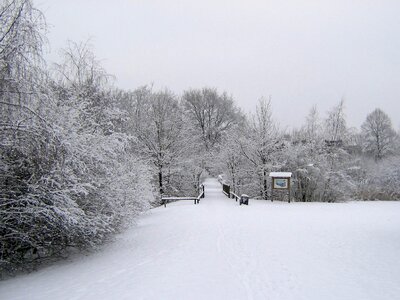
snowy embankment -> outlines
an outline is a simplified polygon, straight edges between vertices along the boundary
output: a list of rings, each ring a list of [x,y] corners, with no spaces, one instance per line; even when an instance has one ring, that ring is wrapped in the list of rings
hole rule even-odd
[[[0,299],[192,299],[384,299],[400,299],[400,202],[354,202],[337,204],[307,203],[281,203],[250,200],[250,206],[239,206],[235,201],[224,196],[217,181],[209,179],[206,183],[206,197],[198,206],[189,201],[176,202],[153,210],[141,217],[137,226],[119,236],[116,242],[96,254],[46,268],[31,274],[17,277],[0,283]]]

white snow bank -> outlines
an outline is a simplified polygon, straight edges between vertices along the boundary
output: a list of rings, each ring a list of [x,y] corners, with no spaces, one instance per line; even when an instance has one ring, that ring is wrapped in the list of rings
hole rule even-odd
[[[396,299],[400,299],[400,202],[352,202],[343,204],[270,202],[250,200],[249,206],[239,206],[238,202],[223,195],[221,187],[216,180],[207,180],[206,185],[206,197],[197,206],[185,200],[152,210],[140,219],[138,226],[119,236],[116,242],[99,253],[67,263],[46,268],[34,273],[9,280],[0,283],[0,299],[178,299]]]

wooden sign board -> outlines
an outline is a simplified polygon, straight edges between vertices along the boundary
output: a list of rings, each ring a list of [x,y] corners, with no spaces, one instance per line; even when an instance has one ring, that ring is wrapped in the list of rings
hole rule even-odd
[[[290,183],[289,178],[280,178],[274,177],[272,178],[273,182],[273,189],[289,189],[290,187]]]
[[[271,193],[271,201],[273,201],[273,191],[276,190],[282,190],[287,191],[288,195],[288,202],[290,202],[290,197],[291,199],[290,192],[290,181],[292,174],[291,172],[271,172],[269,176],[272,178]],[[275,192],[278,193],[278,191]]]

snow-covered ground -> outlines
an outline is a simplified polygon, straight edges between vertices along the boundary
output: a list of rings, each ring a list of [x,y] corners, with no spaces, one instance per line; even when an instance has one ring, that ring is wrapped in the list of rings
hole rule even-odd
[[[157,299],[325,299],[400,299],[400,202],[355,202],[336,204],[306,203],[281,203],[250,200],[250,206],[239,206],[237,202],[223,196],[219,182],[210,178],[206,183],[206,197],[198,206],[189,201],[182,201],[152,210],[140,218],[138,225],[118,237],[116,242],[95,254],[52,266],[31,274],[17,277],[0,283],[0,299]]]

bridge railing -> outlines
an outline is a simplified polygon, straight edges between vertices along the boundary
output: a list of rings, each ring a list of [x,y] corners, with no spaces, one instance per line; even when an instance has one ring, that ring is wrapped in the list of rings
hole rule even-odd
[[[194,201],[194,204],[199,204],[200,200],[200,199],[205,197],[205,190],[204,185],[201,185],[199,195],[196,197],[162,197],[161,200],[162,206],[163,204],[165,208],[168,202],[175,201],[185,200]]]
[[[235,199],[236,202],[241,199],[241,196],[232,191],[230,185],[229,186],[226,182],[220,181],[221,184],[223,189],[223,193],[229,198]]]
[[[240,196],[236,194],[233,192],[231,192],[230,195],[231,195],[230,198],[235,198],[236,203],[238,200],[239,198],[240,200]]]
[[[230,186],[225,183],[221,183],[223,188],[223,193],[228,197],[230,197]]]

